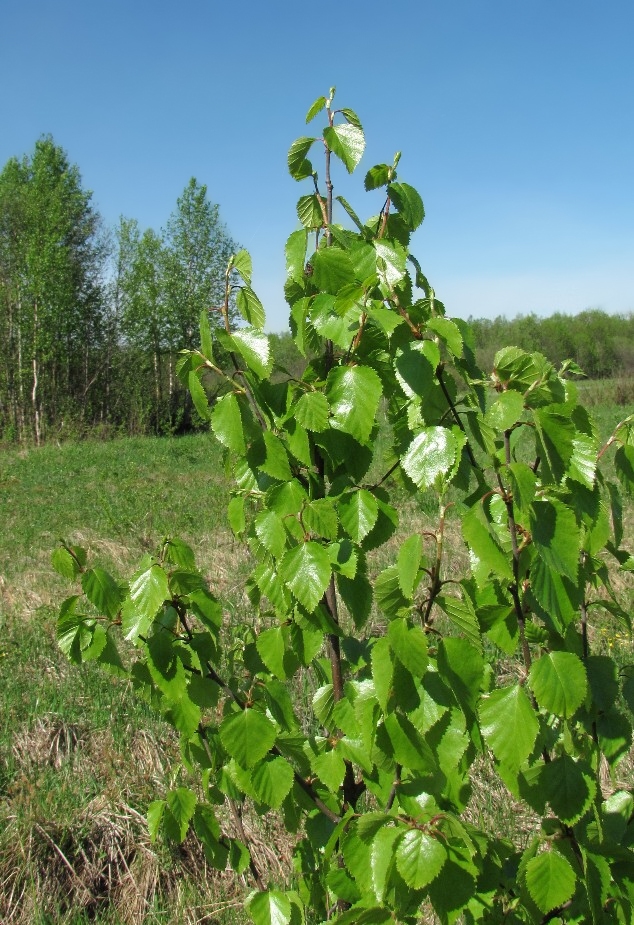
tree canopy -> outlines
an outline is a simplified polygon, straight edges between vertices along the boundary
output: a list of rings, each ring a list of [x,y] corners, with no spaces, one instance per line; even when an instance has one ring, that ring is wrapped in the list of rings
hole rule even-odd
[[[219,205],[210,202],[206,186],[191,177],[163,230],[141,229],[137,220],[122,217],[113,235],[106,231],[91,195],[83,186],[80,171],[49,135],[38,140],[32,155],[10,159],[0,174],[0,337],[3,347],[0,363],[0,437],[39,442],[49,433],[71,433],[98,425],[128,432],[170,432],[191,427],[195,416],[187,390],[180,385],[174,371],[178,352],[193,347],[201,309],[209,309],[212,328],[219,317],[212,309],[222,298],[226,262],[236,247],[220,217]]]

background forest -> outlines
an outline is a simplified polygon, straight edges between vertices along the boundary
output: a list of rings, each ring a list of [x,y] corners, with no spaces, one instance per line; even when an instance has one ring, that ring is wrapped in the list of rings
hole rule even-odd
[[[142,229],[134,218],[122,218],[114,230],[106,228],[92,202],[92,193],[83,188],[79,167],[71,164],[65,151],[50,136],[39,139],[31,156],[9,159],[0,176],[0,440],[41,443],[46,437],[78,436],[97,429],[104,434],[175,434],[197,429],[202,423],[175,371],[179,351],[194,348],[201,308],[208,307],[212,328],[221,318],[212,308],[220,303],[228,257],[237,247],[203,185],[191,178],[162,230]],[[513,319],[471,320],[481,363],[489,366],[496,351],[506,344],[544,353],[555,364],[573,358],[590,379],[630,378],[634,370],[634,317],[591,309],[574,316],[558,314],[543,319],[534,314]],[[289,335],[281,334],[273,339],[279,365],[297,372],[303,364]],[[624,404],[631,399],[629,383],[617,384],[613,399]]]

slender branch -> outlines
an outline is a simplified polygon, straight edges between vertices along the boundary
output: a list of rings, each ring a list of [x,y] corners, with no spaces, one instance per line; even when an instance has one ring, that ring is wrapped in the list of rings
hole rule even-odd
[[[385,808],[385,812],[389,813],[394,803],[401,780],[402,766],[397,763],[395,767],[395,777]]]
[[[465,446],[470,461],[473,467],[477,469],[481,468],[478,464],[473,453],[465,427],[457,411],[444,381],[442,365],[440,365],[436,371],[436,377],[440,385],[455,422],[467,439]]]
[[[440,510],[440,514],[438,530],[435,535],[436,545],[436,554],[435,561],[431,568],[431,582],[429,594],[424,614],[422,618],[424,628],[428,625],[432,608],[436,598],[440,592],[442,587],[442,582],[440,578],[442,562],[444,533],[447,507],[443,505]]]
[[[248,838],[245,831],[239,806],[237,805],[236,801],[228,797],[227,800],[230,807],[239,838],[246,845],[248,845]],[[266,884],[261,876],[253,857],[251,850],[250,853],[249,867],[252,875],[260,891],[266,891]]]
[[[513,561],[513,582],[509,585],[518,624],[523,660],[526,673],[530,671],[532,660],[530,649],[525,633],[525,615],[519,592],[520,585],[519,562],[520,553],[517,535],[517,526],[514,515],[513,501],[506,489],[498,472],[498,481],[507,512],[507,519],[511,541]],[[511,464],[510,430],[505,430],[504,437],[505,459],[507,466]]]

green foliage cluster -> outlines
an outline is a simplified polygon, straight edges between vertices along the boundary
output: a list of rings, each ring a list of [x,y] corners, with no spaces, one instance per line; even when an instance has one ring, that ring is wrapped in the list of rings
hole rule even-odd
[[[379,213],[365,221],[339,196],[353,228],[333,223],[332,160],[353,172],[365,148],[363,128],[352,109],[334,109],[334,89],[310,107],[306,123],[323,116],[326,128],[294,142],[287,157],[291,176],[310,185],[297,204],[301,227],[288,238],[286,287],[295,344],[311,358],[302,377],[271,378],[273,362],[262,309],[251,288],[251,260],[244,250],[228,261],[222,327],[213,337],[206,311],[200,316],[201,349],[184,352],[178,370],[223,448],[235,484],[227,515],[232,529],[250,548],[255,565],[246,586],[253,611],[238,640],[223,633],[223,609],[182,540],[169,536],[155,556],[146,555],[129,581],[119,582],[70,544],[55,551],[54,566],[82,588],[62,604],[57,630],[60,647],[77,663],[94,660],[131,683],[180,733],[182,770],[170,792],[152,803],[147,816],[152,834],[180,842],[193,830],[210,864],[250,875],[255,886],[245,902],[256,925],[417,923],[432,910],[442,923],[631,922],[634,914],[634,795],[626,787],[606,788],[604,769],[614,773],[631,746],[634,671],[592,651],[592,622],[600,607],[631,628],[610,578],[604,557],[630,572],[634,559],[625,547],[619,485],[602,474],[598,461],[614,449],[614,470],[626,492],[634,491],[634,432],[626,419],[601,447],[592,417],[578,400],[574,362],[557,369],[542,354],[508,346],[497,353],[490,376],[476,365],[472,332],[463,322],[449,319],[408,246],[424,216],[422,198],[397,173],[399,158],[366,171],[365,188],[380,195]],[[297,840],[292,885],[266,883],[245,840],[224,834],[220,805],[237,811],[245,799],[278,816]],[[472,769],[477,760],[488,764],[499,785],[538,820],[527,845],[474,823]],[[391,553],[403,491],[433,493],[438,507],[434,531],[408,535]],[[454,574],[448,560],[447,517],[456,510],[471,563],[467,574]],[[392,431],[391,456],[381,474],[373,474],[374,445],[383,413]],[[291,685],[300,678],[314,690],[310,715],[298,715]],[[224,394],[210,409],[201,380],[209,370],[224,378]],[[375,576],[369,554],[381,548],[392,561]],[[229,309],[232,292],[247,327],[232,326]],[[309,156],[315,148],[324,154],[323,186]],[[119,634],[135,647],[130,666],[120,656]],[[217,360],[220,347],[236,370],[224,375]]]
[[[83,189],[79,172],[61,148],[49,137],[38,140],[32,157],[12,158],[0,173],[0,341],[3,347],[0,363],[0,439],[41,442],[49,434],[73,436],[95,426],[130,433],[170,433],[192,429],[198,421],[186,388],[181,386],[174,370],[178,351],[195,346],[200,312],[219,302],[223,291],[224,267],[236,247],[221,220],[218,207],[209,201],[206,187],[191,179],[162,232],[141,231],[135,220],[122,219],[113,239],[104,229],[89,192]]]
[[[589,378],[633,377],[634,373],[634,315],[611,315],[598,309],[589,309],[574,316],[556,313],[548,317],[539,317],[533,314],[510,319],[499,317],[492,319],[470,319],[469,323],[475,339],[476,355],[483,368],[491,365],[496,351],[509,344],[513,344],[529,352],[540,352],[557,366],[569,358],[573,359]]]

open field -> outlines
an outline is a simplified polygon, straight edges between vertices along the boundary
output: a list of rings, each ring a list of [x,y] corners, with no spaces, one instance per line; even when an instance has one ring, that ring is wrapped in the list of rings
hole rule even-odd
[[[200,568],[224,602],[227,627],[237,634],[249,606],[241,591],[247,565],[245,554],[224,523],[228,490],[219,449],[210,435],[173,439],[144,438],[0,451],[0,692],[0,920],[4,923],[150,923],[243,922],[240,886],[208,869],[200,851],[189,841],[173,852],[150,843],[144,819],[147,804],[165,791],[170,777],[170,758],[179,748],[170,730],[122,683],[89,666],[71,666],[57,649],[54,636],[55,607],[70,590],[50,567],[50,554],[60,537],[86,547],[91,559],[125,576],[143,552],[153,548],[167,533],[180,535],[194,548]],[[249,819],[264,866],[289,863],[290,846],[270,828],[269,819]],[[504,816],[516,831],[529,830],[533,820],[517,819],[506,795],[489,791],[483,770],[481,818]],[[606,617],[593,631],[593,650],[619,649],[623,663],[634,661],[632,641]],[[604,438],[634,407],[605,402],[591,409]],[[409,505],[404,532],[428,527],[431,508],[424,497]],[[457,523],[449,524],[450,558],[461,559],[464,553]],[[632,510],[625,516],[631,538]]]

